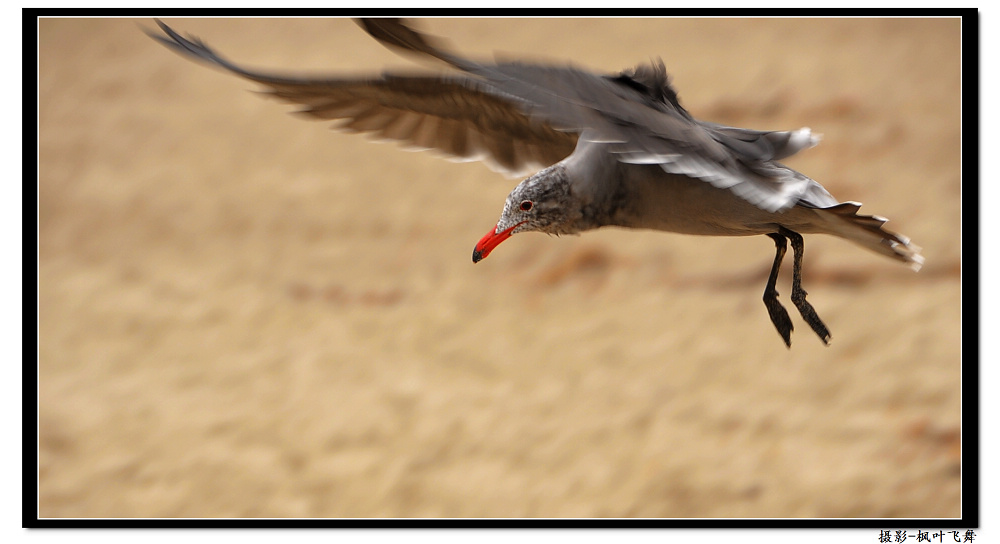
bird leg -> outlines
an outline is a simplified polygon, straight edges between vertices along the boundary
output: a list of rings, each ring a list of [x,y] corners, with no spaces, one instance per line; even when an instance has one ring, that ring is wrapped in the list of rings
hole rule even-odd
[[[766,234],[774,240],[776,248],[776,253],[767,284],[763,295],[763,299],[771,320],[786,344],[790,349],[791,342],[790,337],[793,327],[786,309],[777,301],[778,293],[775,286],[780,266],[787,249],[787,240],[783,235],[774,233]]]
[[[803,238],[797,233],[779,226],[779,235],[790,239],[793,251],[793,279],[791,299],[803,318],[827,346],[831,338],[829,331],[812,306],[806,299],[807,292],[801,287],[801,270],[804,247]],[[772,271],[773,276],[777,271]]]

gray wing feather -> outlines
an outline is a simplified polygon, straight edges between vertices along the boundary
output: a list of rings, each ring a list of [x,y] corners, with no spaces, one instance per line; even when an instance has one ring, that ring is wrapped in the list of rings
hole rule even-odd
[[[580,133],[589,140],[609,143],[609,148],[623,163],[658,164],[667,172],[686,175],[732,191],[757,206],[770,211],[782,211],[805,199],[807,203],[835,200],[813,180],[774,161],[815,145],[818,141],[807,128],[796,131],[757,131],[697,121],[679,104],[676,92],[671,86],[662,61],[658,60],[614,76],[601,76],[569,66],[542,66],[516,62],[480,64],[443,50],[435,43],[396,19],[379,19],[359,22],[372,36],[387,45],[438,59],[479,78],[498,93],[515,101],[529,115],[559,130]],[[377,31],[370,30],[369,25],[377,25]]]
[[[473,78],[461,75],[452,77],[387,75],[365,79],[290,77],[267,74],[242,68],[219,56],[199,39],[183,37],[164,23],[156,21],[167,36],[149,34],[156,40],[180,54],[226,70],[268,87],[266,93],[304,107],[296,113],[307,117],[340,121],[337,129],[370,134],[377,138],[398,141],[412,149],[435,149],[460,160],[482,160],[494,169],[510,175],[524,175],[559,161],[573,152],[577,139],[577,134],[558,131],[543,123],[529,118],[518,103],[498,94]]]
[[[742,157],[758,161],[768,161],[786,158],[800,151],[813,147],[819,143],[819,136],[812,134],[809,128],[804,128],[794,131],[762,131],[726,126],[708,122],[698,121],[701,126],[708,130],[712,137]]]
[[[569,66],[551,66],[512,62],[481,64],[442,50],[433,39],[394,19],[365,19],[357,22],[371,35],[385,45],[437,59],[465,72],[457,76],[441,77],[385,75],[365,80],[282,77],[245,70],[218,56],[200,40],[184,38],[158,20],[166,36],[150,35],[175,51],[222,68],[269,87],[269,92],[282,99],[303,105],[302,114],[320,119],[343,120],[341,128],[401,142],[412,147],[437,149],[462,160],[484,160],[497,170],[513,174],[525,173],[529,167],[548,166],[571,154],[580,135],[592,141],[608,142],[608,148],[622,162],[659,165],[667,172],[686,175],[729,190],[769,212],[787,209],[802,200],[819,206],[830,195],[811,179],[774,161],[816,144],[808,129],[788,132],[750,130],[697,121],[680,105],[661,60],[612,76],[598,75]]]

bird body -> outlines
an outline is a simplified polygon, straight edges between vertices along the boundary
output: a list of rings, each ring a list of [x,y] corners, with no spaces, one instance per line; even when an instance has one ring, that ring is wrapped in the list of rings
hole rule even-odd
[[[724,236],[750,236],[777,232],[779,226],[801,233],[819,233],[832,234],[851,240],[872,250],[917,265],[904,250],[914,247],[904,239],[894,240],[898,247],[883,242],[885,233],[880,227],[885,220],[854,215],[860,205],[853,202],[839,203],[817,183],[813,189],[816,204],[803,200],[783,211],[769,211],[752,204],[731,191],[681,175],[667,172],[657,165],[623,163],[606,150],[607,144],[591,142],[582,139],[569,157],[521,182],[509,195],[496,229],[501,232],[533,213],[538,219],[529,221],[511,233],[535,230],[552,234],[571,234],[606,226],[657,230],[693,235]],[[534,209],[526,213],[519,209],[519,202],[532,200]],[[547,207],[539,209],[539,203],[548,203]]]
[[[908,238],[883,229],[886,218],[858,214],[860,203],[838,201],[817,182],[777,161],[818,144],[819,139],[807,128],[790,131],[758,131],[697,120],[682,107],[660,60],[612,75],[598,75],[573,67],[511,62],[488,64],[469,60],[445,50],[428,37],[396,19],[362,19],[357,23],[382,44],[446,63],[458,71],[456,75],[383,76],[364,78],[278,76],[244,69],[219,56],[198,39],[183,37],[158,20],[165,35],[149,33],[153,38],[182,55],[219,67],[265,86],[270,94],[302,106],[301,115],[326,120],[342,120],[339,128],[396,141],[416,149],[437,149],[458,160],[480,160],[509,175],[543,168],[520,183],[509,193],[497,224],[474,246],[473,261],[478,262],[515,233],[534,231],[562,235],[611,226],[713,236],[767,235],[775,241],[776,254],[763,298],[771,319],[788,347],[793,327],[785,309],[778,302],[775,281],[789,239],[795,256],[791,299],[811,328],[828,344],[831,335],[807,301],[801,285],[802,233],[824,233],[840,237],[919,269],[924,259]]]

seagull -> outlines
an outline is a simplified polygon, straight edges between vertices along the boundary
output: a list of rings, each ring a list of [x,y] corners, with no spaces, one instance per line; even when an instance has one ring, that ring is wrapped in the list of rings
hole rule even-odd
[[[607,226],[712,236],[768,235],[774,242],[776,252],[762,298],[770,319],[789,349],[793,325],[786,309],[778,302],[777,275],[790,240],[794,255],[791,300],[804,320],[827,346],[832,334],[806,298],[801,276],[804,246],[801,234],[828,233],[919,269],[924,261],[919,248],[904,236],[886,230],[884,217],[857,214],[862,204],[852,201],[838,202],[820,183],[778,162],[820,142],[808,127],[790,131],[751,130],[697,120],[681,105],[661,58],[615,74],[601,75],[574,67],[516,61],[483,63],[461,57],[401,19],[357,19],[357,24],[383,45],[452,67],[448,75],[374,75],[370,77],[300,77],[252,71],[227,61],[195,36],[183,37],[160,20],[155,20],[163,34],[145,30],[151,37],[181,55],[251,80],[279,99],[302,106],[298,113],[317,119],[339,121],[336,128],[400,142],[410,149],[434,149],[456,160],[481,160],[494,170],[513,176],[528,176],[509,193],[497,224],[474,246],[472,261],[479,262],[515,233],[534,231],[563,236]]]

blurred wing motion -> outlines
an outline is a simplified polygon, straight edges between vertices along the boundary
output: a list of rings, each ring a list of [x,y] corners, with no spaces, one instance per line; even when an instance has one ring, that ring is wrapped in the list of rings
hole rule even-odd
[[[412,148],[438,150],[460,160],[483,160],[493,168],[511,175],[522,175],[562,160],[572,153],[579,138],[605,143],[621,162],[658,165],[666,172],[690,176],[730,190],[760,208],[776,212],[801,203],[821,208],[837,202],[807,177],[774,162],[818,143],[806,128],[796,131],[755,131],[696,121],[680,104],[661,60],[613,75],[598,75],[572,67],[513,62],[482,64],[451,54],[397,19],[363,19],[357,23],[384,45],[440,60],[462,72],[452,76],[401,76],[387,74],[366,79],[287,77],[247,70],[225,60],[196,38],[185,38],[163,23],[156,21],[166,36],[149,34],[178,53],[222,68],[268,87],[271,94],[304,107],[300,113],[316,118],[343,121],[339,128],[402,142]]]
[[[524,175],[559,161],[572,153],[577,141],[577,134],[557,131],[547,124],[530,120],[519,104],[500,95],[483,83],[464,76],[403,76],[387,74],[363,79],[282,76],[245,69],[224,59],[197,38],[184,38],[164,23],[156,21],[168,37],[149,33],[153,38],[179,53],[224,69],[266,86],[269,93],[289,102],[305,106],[298,113],[319,119],[344,121],[336,128],[353,132],[369,133],[378,138],[402,142],[412,149],[435,149],[459,160],[482,160],[495,170],[511,175]]]

